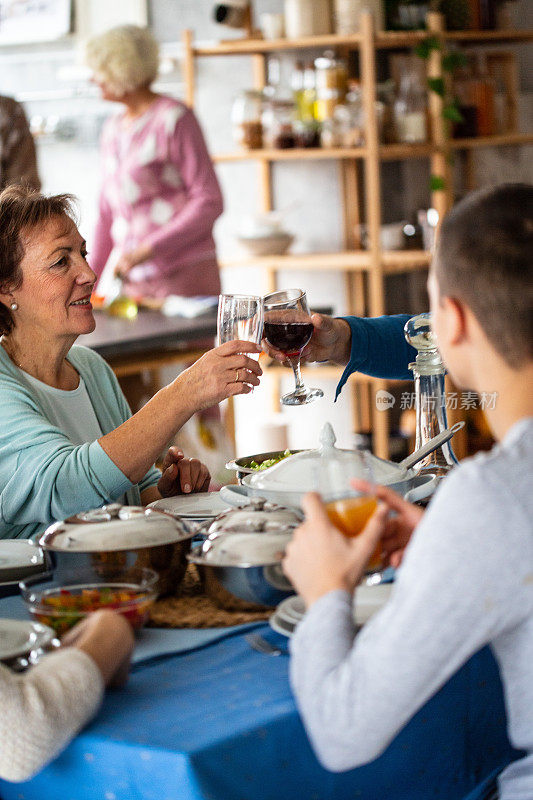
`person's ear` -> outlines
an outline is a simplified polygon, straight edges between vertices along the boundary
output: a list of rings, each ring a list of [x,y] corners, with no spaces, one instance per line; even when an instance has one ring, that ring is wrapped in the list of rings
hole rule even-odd
[[[450,297],[443,297],[441,300],[441,314],[445,325],[440,327],[446,331],[447,343],[451,345],[456,346],[464,342],[467,335],[467,319],[464,306],[460,300]]]

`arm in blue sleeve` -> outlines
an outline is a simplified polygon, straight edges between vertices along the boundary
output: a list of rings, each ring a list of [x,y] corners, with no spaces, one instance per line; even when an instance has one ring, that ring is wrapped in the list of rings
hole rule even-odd
[[[351,373],[360,372],[378,378],[407,380],[413,377],[412,373],[408,368],[409,363],[415,360],[417,352],[405,339],[403,329],[406,322],[410,319],[411,315],[393,315],[373,318],[343,317],[351,327],[351,350],[350,359],[336,389],[336,400]]]

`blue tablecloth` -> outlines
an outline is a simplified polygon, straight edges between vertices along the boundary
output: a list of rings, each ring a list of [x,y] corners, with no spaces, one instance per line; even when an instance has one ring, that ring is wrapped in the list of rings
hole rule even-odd
[[[433,800],[460,800],[493,771],[509,761],[513,755],[505,734],[505,715],[498,669],[488,648],[473,657],[418,714],[374,763],[338,776],[322,769],[311,751],[288,685],[288,657],[269,657],[253,651],[240,633],[192,651],[136,665],[126,689],[107,694],[101,713],[52,765],[31,781],[17,785],[0,782],[2,800],[249,800]],[[285,646],[287,641],[264,626],[258,628],[266,637]]]

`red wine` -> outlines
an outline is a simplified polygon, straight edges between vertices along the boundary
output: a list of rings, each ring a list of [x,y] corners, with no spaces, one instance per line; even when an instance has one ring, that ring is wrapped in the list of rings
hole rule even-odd
[[[299,353],[309,341],[313,332],[313,324],[310,322],[271,322],[265,321],[264,326],[264,338],[275,348],[288,355],[293,355]]]

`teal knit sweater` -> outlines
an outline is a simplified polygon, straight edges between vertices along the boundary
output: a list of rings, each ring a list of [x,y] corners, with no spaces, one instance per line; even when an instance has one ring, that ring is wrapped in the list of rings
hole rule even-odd
[[[0,538],[29,538],[44,531],[52,522],[115,500],[126,493],[129,504],[140,505],[140,491],[157,483],[161,473],[153,466],[137,485],[133,485],[109,457],[97,441],[74,446],[62,431],[49,421],[21,371],[12,363],[4,349],[0,345]],[[72,346],[67,358],[83,378],[98,421],[104,435],[110,432],[128,419],[132,414],[113,372],[102,358],[90,349],[80,346]]]

